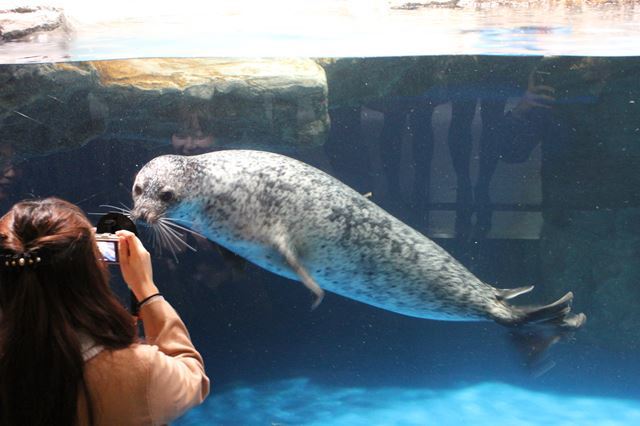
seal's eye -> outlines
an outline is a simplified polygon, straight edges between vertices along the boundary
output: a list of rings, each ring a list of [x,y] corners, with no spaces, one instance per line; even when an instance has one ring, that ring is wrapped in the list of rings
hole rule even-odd
[[[160,200],[164,202],[168,202],[174,199],[174,195],[173,191],[167,191],[169,190],[165,191],[162,191],[159,196]]]
[[[141,189],[140,185],[135,185],[133,190],[134,194],[134,195],[138,196],[142,194],[142,187]]]

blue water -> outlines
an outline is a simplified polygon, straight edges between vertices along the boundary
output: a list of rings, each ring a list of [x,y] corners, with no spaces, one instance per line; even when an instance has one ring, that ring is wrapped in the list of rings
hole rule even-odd
[[[296,425],[454,425],[466,425],[493,426],[498,424],[518,426],[549,425],[631,425],[640,423],[640,402],[632,399],[601,397],[576,394],[562,394],[535,391],[501,382],[485,382],[455,389],[443,390],[426,387],[420,388],[396,387],[344,387],[321,385],[307,378],[298,378],[255,385],[239,385],[231,389],[225,390],[209,399],[205,405],[185,415],[176,424],[193,426],[206,424],[229,425],[235,424]]]
[[[640,366],[634,353],[594,346],[581,341],[588,329],[550,350],[544,360],[554,365],[548,370],[525,367],[524,358],[511,343],[504,328],[490,323],[451,323],[408,318],[370,307],[330,294],[316,311],[308,312],[308,294],[302,286],[250,267],[247,281],[221,290],[215,303],[205,296],[206,292],[185,283],[184,292],[192,294],[187,307],[177,302],[177,308],[187,312],[198,312],[197,319],[186,319],[195,342],[204,355],[208,373],[212,380],[212,393],[203,405],[189,412],[174,424],[181,425],[553,425],[632,425],[640,420]],[[273,311],[270,316],[251,302],[256,291],[267,291]]]
[[[633,425],[640,420],[640,367],[633,353],[623,353],[581,344],[579,338],[554,348],[545,359],[555,366],[541,373],[524,366],[524,360],[509,342],[502,328],[493,324],[435,322],[402,317],[329,295],[315,316],[304,309],[306,295],[284,281],[275,280],[273,297],[286,297],[291,306],[278,305],[282,319],[269,322],[270,330],[252,333],[250,324],[239,325],[232,323],[189,326],[196,342],[203,352],[212,384],[212,393],[205,403],[176,421],[178,425],[463,425]],[[215,318],[214,308],[207,312]]]

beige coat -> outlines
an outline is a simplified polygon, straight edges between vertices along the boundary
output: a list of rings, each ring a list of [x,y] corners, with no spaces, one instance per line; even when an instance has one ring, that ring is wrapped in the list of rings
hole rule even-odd
[[[181,415],[190,408],[201,403],[209,393],[209,380],[205,373],[202,358],[191,343],[188,331],[176,312],[163,298],[159,297],[151,300],[141,308],[140,317],[143,322],[147,344],[135,344],[125,349],[112,351],[103,349],[85,363],[85,374],[89,390],[93,401],[96,426],[157,425],[165,424]],[[82,399],[79,404],[80,416],[80,424],[88,424]]]

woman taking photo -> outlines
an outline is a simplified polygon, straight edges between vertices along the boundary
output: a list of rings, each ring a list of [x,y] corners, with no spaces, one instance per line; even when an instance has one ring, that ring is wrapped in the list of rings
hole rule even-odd
[[[140,302],[140,318],[143,322],[146,342],[138,342],[135,318],[124,309],[109,287],[108,272],[98,250],[93,228],[79,208],[58,198],[18,202],[0,221],[0,426],[39,425],[142,425],[167,423],[203,401],[209,391],[209,380],[205,374],[202,358],[192,344],[185,326],[173,308],[163,299],[153,281],[150,256],[135,235],[126,231],[118,231],[120,266],[125,281]]]

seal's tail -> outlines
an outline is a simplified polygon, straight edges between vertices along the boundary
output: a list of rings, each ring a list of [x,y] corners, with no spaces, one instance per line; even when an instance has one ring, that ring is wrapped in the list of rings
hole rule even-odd
[[[586,317],[583,313],[575,314],[571,313],[571,305],[573,298],[573,293],[569,292],[561,298],[550,304],[541,306],[537,305],[529,306],[517,306],[509,305],[513,315],[510,319],[506,321],[506,325],[518,327],[521,326],[549,326],[553,328],[560,328],[570,330],[574,330],[580,328],[586,321]],[[530,291],[533,287],[529,287],[522,291],[516,294],[517,295]],[[502,299],[508,299],[516,296],[510,294]]]
[[[568,340],[572,336],[574,331],[581,327],[586,321],[586,315],[582,313],[576,314],[571,313],[571,305],[573,298],[573,293],[569,292],[556,301],[548,305],[516,306],[506,303],[507,300],[532,290],[534,286],[508,290],[498,290],[497,298],[510,308],[511,314],[508,319],[499,320],[502,324],[512,327],[510,335],[512,341],[518,349],[526,358],[525,364],[535,376],[542,375],[551,369],[556,363],[547,358],[546,353],[549,348],[559,341]]]

